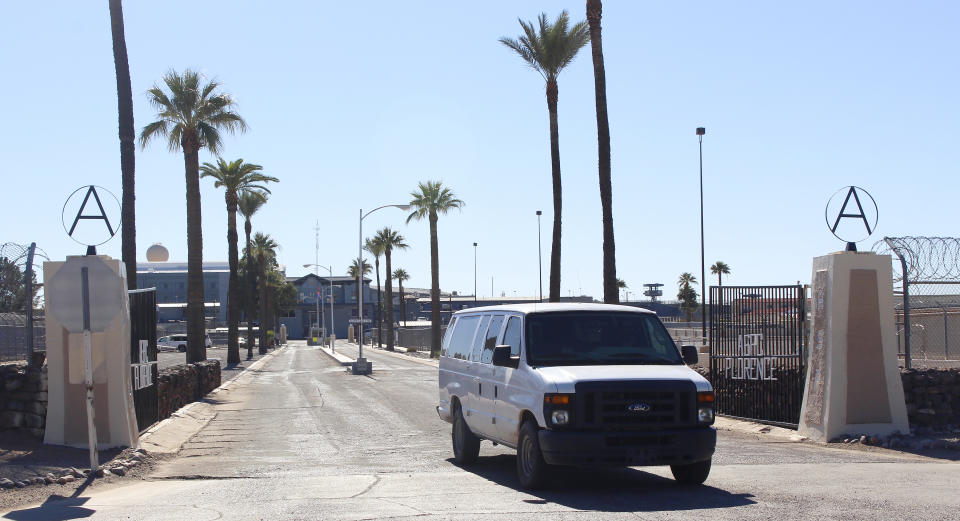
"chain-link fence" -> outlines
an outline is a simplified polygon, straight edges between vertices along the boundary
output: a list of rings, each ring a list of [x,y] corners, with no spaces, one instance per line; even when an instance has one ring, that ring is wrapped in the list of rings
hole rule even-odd
[[[893,258],[893,281],[895,296],[895,311],[899,354],[905,367],[941,367],[960,366],[960,238],[942,237],[886,237],[874,245],[874,251],[891,254]]]
[[[45,351],[45,330],[41,306],[42,300],[42,285],[37,282],[38,267],[42,260],[49,260],[46,254],[34,244],[24,245],[13,243],[0,244],[0,362],[19,361],[29,361],[34,351]]]

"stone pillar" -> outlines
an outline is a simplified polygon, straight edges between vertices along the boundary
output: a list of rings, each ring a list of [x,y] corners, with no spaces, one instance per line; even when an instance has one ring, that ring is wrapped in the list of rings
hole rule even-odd
[[[839,252],[814,258],[811,308],[813,315],[809,343],[807,378],[799,422],[799,433],[817,441],[828,441],[842,434],[886,435],[897,431],[906,434],[909,430],[902,385],[897,362],[896,326],[894,320],[891,257],[887,255],[878,255],[872,252]]]

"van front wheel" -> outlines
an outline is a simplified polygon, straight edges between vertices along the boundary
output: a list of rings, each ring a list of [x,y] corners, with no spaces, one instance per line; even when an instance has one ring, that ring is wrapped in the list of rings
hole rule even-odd
[[[671,470],[674,477],[677,482],[684,485],[699,485],[705,482],[711,469],[711,460],[707,460],[691,464],[683,465],[671,465]]]
[[[518,438],[517,453],[517,471],[522,487],[530,489],[536,489],[543,485],[549,466],[543,458],[539,443],[539,429],[535,423],[528,420],[521,427]]]
[[[464,419],[462,413],[460,406],[456,407],[452,431],[452,440],[455,462],[462,465],[474,463],[478,457],[480,444],[480,439],[471,432]]]

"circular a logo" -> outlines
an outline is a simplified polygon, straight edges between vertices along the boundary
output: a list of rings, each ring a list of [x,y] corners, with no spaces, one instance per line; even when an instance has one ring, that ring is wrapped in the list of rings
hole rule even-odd
[[[847,186],[836,191],[830,198],[825,209],[825,220],[828,228],[834,236],[843,241],[850,243],[862,241],[874,233],[878,220],[878,208],[874,199],[865,189],[855,186]]]
[[[632,413],[636,413],[636,414],[649,412],[651,410],[651,406],[649,404],[640,402],[636,402],[631,404],[627,406],[627,410]]]
[[[62,222],[64,230],[71,239],[86,246],[98,246],[112,239],[119,231],[121,224],[121,209],[120,202],[112,192],[100,186],[88,185],[77,189],[67,198],[62,211]]]

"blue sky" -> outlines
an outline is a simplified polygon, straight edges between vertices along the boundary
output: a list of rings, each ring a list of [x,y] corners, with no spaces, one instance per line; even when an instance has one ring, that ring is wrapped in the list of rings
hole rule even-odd
[[[708,129],[703,143],[707,266],[719,259],[731,265],[730,285],[808,282],[812,257],[844,247],[827,230],[823,214],[828,197],[842,185],[860,185],[872,193],[880,208],[877,234],[860,245],[867,250],[882,235],[957,235],[958,49],[960,5],[954,2],[607,2],[604,6],[604,45],[611,132],[618,275],[637,293],[643,283],[661,282],[672,299],[680,272],[700,273],[696,126]],[[250,131],[224,140],[223,157],[257,163],[281,181],[253,225],[281,243],[280,259],[294,276],[314,259],[314,223],[322,225],[320,261],[342,274],[356,253],[358,210],[407,201],[418,181],[441,178],[467,205],[439,221],[442,289],[473,293],[473,242],[478,242],[478,294],[505,294],[532,295],[537,291],[537,210],[543,210],[544,287],[548,280],[552,212],[547,112],[542,79],[496,39],[520,34],[518,20],[569,10],[574,21],[585,18],[584,2],[246,2],[173,0],[162,3],[128,1],[124,7],[137,130],[155,119],[144,93],[170,69],[194,68],[219,81],[236,98]],[[62,201],[80,185],[97,184],[121,193],[115,83],[107,2],[5,2],[0,7],[0,108],[5,191],[0,242],[36,242],[53,258],[83,252],[60,227]],[[562,294],[602,295],[600,211],[592,66],[588,46],[559,77],[559,126],[564,198]],[[139,258],[153,242],[163,242],[174,260],[186,260],[183,156],[156,142],[137,152],[137,229]],[[388,208],[366,218],[364,234],[392,225],[412,247],[395,255],[394,265],[411,273],[410,287],[429,286],[429,243],[426,223],[404,224],[404,213]],[[202,181],[204,258],[226,259],[226,214],[222,191]],[[119,236],[99,250],[119,258]]]

